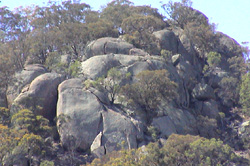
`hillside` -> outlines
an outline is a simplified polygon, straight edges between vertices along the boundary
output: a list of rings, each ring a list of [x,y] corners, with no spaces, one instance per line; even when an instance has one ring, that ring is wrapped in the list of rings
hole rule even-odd
[[[1,26],[0,49],[0,165],[18,165],[22,166],[39,165],[150,165],[249,165],[250,127],[249,121],[250,103],[250,85],[248,61],[249,50],[239,45],[236,41],[225,34],[216,31],[215,25],[211,24],[206,16],[201,12],[192,8],[190,0],[184,0],[179,3],[168,3],[163,5],[166,16],[160,14],[157,9],[146,6],[134,6],[129,0],[114,0],[106,5],[101,11],[93,11],[89,5],[82,3],[72,3],[66,0],[60,4],[56,2],[50,2],[47,7],[41,7],[35,6],[11,11],[4,7],[0,11]]]

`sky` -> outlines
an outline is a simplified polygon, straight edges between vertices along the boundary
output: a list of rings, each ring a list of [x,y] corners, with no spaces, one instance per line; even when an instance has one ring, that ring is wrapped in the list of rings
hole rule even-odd
[[[224,33],[233,38],[240,44],[243,42],[250,42],[250,0],[193,0],[193,8],[197,9],[206,15],[209,19],[211,23],[215,23],[217,26],[217,30]],[[28,6],[32,4],[43,6],[47,4],[48,0],[1,0],[0,6],[7,6],[11,10],[17,7],[22,6]],[[161,8],[161,3],[156,0],[129,0],[136,5],[151,5],[152,7],[160,9],[160,13],[164,12]],[[100,7],[105,5],[112,0],[81,0],[82,4],[83,3],[89,4],[94,10],[100,10]],[[168,0],[160,0],[164,3],[168,3]],[[250,47],[250,43],[246,46]],[[181,1],[179,0],[172,0],[175,1]],[[58,0],[59,2],[64,0]]]

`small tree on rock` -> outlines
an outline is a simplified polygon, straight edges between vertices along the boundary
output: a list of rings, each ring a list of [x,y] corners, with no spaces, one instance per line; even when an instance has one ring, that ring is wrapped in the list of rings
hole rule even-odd
[[[145,70],[138,74],[136,77],[138,81],[137,82],[130,85],[128,85],[128,84],[124,86],[122,91],[125,97],[133,104],[141,107],[147,114],[150,117],[153,113],[162,100],[164,100],[168,102],[172,101],[177,95],[176,91],[177,85],[177,84],[172,81],[168,78],[168,74],[167,70],[157,70],[153,71]]]
[[[130,78],[130,73],[124,74],[116,68],[111,68],[108,72],[106,77],[103,77],[105,76],[99,78],[95,81],[91,83],[93,86],[99,90],[103,90],[107,92],[111,103],[112,105],[116,99],[117,96],[120,91],[122,86],[121,86],[123,81],[125,81]]]

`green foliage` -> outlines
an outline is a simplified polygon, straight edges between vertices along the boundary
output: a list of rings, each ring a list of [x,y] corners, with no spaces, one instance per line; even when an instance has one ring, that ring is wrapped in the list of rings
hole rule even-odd
[[[0,124],[4,125],[8,125],[10,122],[10,110],[9,109],[4,107],[0,107]]]
[[[239,101],[242,107],[243,112],[248,115],[250,115],[249,110],[250,112],[250,101],[249,103],[250,99],[250,77],[249,73],[248,73],[243,76],[242,77],[242,81],[240,87],[240,99]]]
[[[33,125],[36,119],[35,120],[35,116],[32,111],[28,110],[29,109],[25,109],[21,110],[17,113],[13,115],[11,119],[11,123],[15,126],[15,128],[22,130],[33,131],[34,125]]]
[[[200,58],[202,58],[205,62],[205,55],[210,52],[214,50],[219,44],[217,43],[219,42],[218,38],[215,33],[216,26],[213,24],[209,25],[211,24],[204,23],[200,24],[199,22],[190,22],[185,25],[184,30],[185,35],[188,37],[192,45],[195,46],[197,51],[198,51]]]
[[[52,52],[54,53],[50,53],[46,60],[45,64],[49,69],[54,71],[60,74],[64,75],[68,78],[74,78],[79,76],[81,68],[80,70],[81,65],[80,61],[76,60],[73,61],[75,62],[71,62],[73,58],[68,55],[60,55],[59,56],[58,52]],[[63,56],[64,56],[65,59],[62,59]]]
[[[107,165],[116,166],[124,165],[131,166],[129,165],[140,166],[163,165],[175,166],[178,165],[188,166],[189,165],[219,165],[240,164],[240,158],[236,156],[231,148],[227,145],[223,144],[223,142],[219,140],[214,139],[207,139],[197,136],[185,135],[187,136],[172,134],[168,139],[165,145],[161,149],[157,143],[151,143],[144,148],[140,148],[137,150],[124,150],[114,153],[107,155],[100,159],[95,159],[89,166],[95,165],[96,166],[109,166]]]
[[[134,4],[131,1],[127,0],[113,0],[113,1],[107,4],[107,7],[106,5],[104,9],[103,7],[101,14],[101,18],[105,19],[106,20],[111,20],[111,21],[113,24],[114,28],[118,29],[121,28],[122,21],[126,18],[130,16],[131,14],[130,7]]]
[[[206,75],[209,71],[213,71],[216,67],[218,67],[221,61],[221,55],[219,53],[215,52],[211,51],[213,52],[209,52],[207,55],[207,61],[208,65],[204,65],[203,69],[203,73]]]
[[[160,53],[166,63],[170,63],[168,62],[172,63],[172,59],[171,59],[173,54],[172,53],[171,51],[165,50],[164,49],[160,51],[162,52]]]
[[[79,67],[81,67],[81,63],[78,61],[76,61],[71,64],[70,65],[68,69],[66,69],[67,75],[69,78],[73,78],[71,77],[75,78],[73,77],[78,77],[80,73],[81,68]]]
[[[44,137],[45,137],[49,136],[52,129],[51,128],[49,125],[49,120],[39,115],[36,116],[33,112],[27,109],[22,109],[24,110],[21,110],[12,116],[11,121],[11,122],[16,129],[24,130],[27,132],[38,134],[39,134]]]
[[[165,70],[159,70],[151,71],[147,70],[140,73],[136,76],[136,77],[138,81],[137,82],[130,85],[126,85],[124,86],[122,91],[125,97],[133,104],[141,107],[149,116],[154,113],[155,110],[162,100],[166,100],[164,101],[169,102],[171,101],[177,97],[176,89],[177,87],[176,83],[172,82],[168,77],[169,73]]]
[[[172,24],[177,25],[184,29],[185,26],[190,22],[207,23],[207,20],[202,17],[199,17],[199,13],[195,12],[192,7],[192,1],[190,0],[182,0],[181,2],[177,2],[169,1],[168,4],[163,4],[162,7],[168,15],[170,18],[172,22]]]
[[[219,97],[223,99],[222,102],[223,104],[227,105],[228,103],[237,104],[239,101],[239,84],[239,80],[236,78],[231,76],[229,77],[223,77],[219,84],[221,88],[218,93]]]
[[[139,48],[144,49],[150,53],[157,53],[156,46],[155,38],[153,34],[152,33],[157,30],[163,29],[165,25],[165,23],[160,19],[153,16],[149,16],[133,15],[123,20],[121,27],[126,34],[124,36],[126,40],[134,45]]]
[[[219,66],[219,65],[221,61],[221,55],[219,53],[215,52],[209,52],[207,56],[207,61],[210,67],[215,67]]]
[[[106,79],[103,75],[103,77],[99,77],[96,81],[91,82],[89,81],[85,82],[86,87],[93,86],[99,90],[103,91],[103,90],[107,92],[111,103],[112,105],[116,99],[117,96],[121,89],[122,83],[129,79],[130,77],[130,73],[125,74],[120,71],[116,68],[111,68],[107,73]]]
[[[156,140],[157,142],[157,137],[158,139],[159,132],[156,127],[152,126],[149,126],[147,129],[147,130],[149,134],[155,142]]]
[[[247,67],[244,59],[239,53],[239,56],[235,56],[230,58],[227,60],[229,64],[229,68],[234,77],[238,79],[239,81],[241,77],[241,76],[246,73],[247,69]]]
[[[40,164],[40,166],[54,166],[54,162],[53,161],[43,160]]]
[[[23,147],[25,152],[28,153],[29,156],[36,155],[41,155],[42,149],[44,145],[44,144],[43,140],[41,136],[37,135],[30,133],[32,134],[25,134],[22,138],[18,144],[18,146],[19,146]]]
[[[3,126],[5,125],[0,124],[0,162],[3,163],[4,157],[9,154],[10,154],[13,149],[14,149],[18,142],[22,137],[22,133],[14,129],[11,129],[7,126]]]
[[[18,143],[18,144],[13,150],[11,154],[6,157],[5,161],[6,165],[19,164],[21,160],[27,159],[32,166],[34,157],[40,158],[41,157],[43,153],[42,152],[44,147],[44,143],[42,138],[40,136],[32,134],[25,134],[22,138]]]
[[[211,117],[211,119],[206,116],[206,117],[199,115],[197,118],[197,127],[199,131],[199,135],[206,138],[214,138],[218,137],[218,133],[217,131],[218,127],[217,125],[217,121],[216,119],[212,119]]]

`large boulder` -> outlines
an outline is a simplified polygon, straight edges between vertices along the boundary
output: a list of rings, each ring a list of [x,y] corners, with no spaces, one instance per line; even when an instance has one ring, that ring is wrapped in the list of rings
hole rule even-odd
[[[219,115],[219,111],[217,102],[214,100],[211,100],[207,101],[196,101],[195,104],[195,110],[199,113],[197,114],[201,114],[201,115],[206,117],[206,116],[211,119],[216,119]]]
[[[114,67],[121,65],[119,61],[116,59],[115,58],[113,54],[108,54],[110,55],[101,55],[92,57],[83,62],[82,63],[82,70],[83,74],[87,76],[88,78],[95,79],[102,76],[107,74],[108,70]]]
[[[175,35],[174,32],[173,32],[169,30],[161,30],[153,33],[157,40],[158,46],[160,50],[163,49],[168,50],[172,52],[174,54],[178,53],[178,43],[179,43],[178,39]]]
[[[62,82],[64,78],[60,75],[55,73],[46,73],[41,75],[34,79],[28,87],[22,91],[14,101],[11,107],[11,114],[15,113],[21,109],[25,108],[30,109],[36,114],[39,115],[43,115],[43,116],[51,121],[53,120],[56,114],[56,110],[57,96],[58,95],[57,90],[58,85]]]
[[[191,65],[189,61],[186,61],[180,60],[180,62],[176,65],[177,71],[179,75],[183,80],[183,83],[184,81],[186,87],[188,90],[192,90],[194,87],[197,81],[198,82],[200,80],[200,76],[198,71],[192,66],[194,65]]]
[[[239,43],[238,43],[232,38],[221,32],[218,32],[217,35],[219,39],[218,52],[224,55],[228,58],[235,56],[239,56],[240,47]]]
[[[43,66],[39,64],[31,64],[33,65],[29,65],[25,66],[23,70],[19,72],[15,73],[14,77],[11,80],[8,86],[8,88],[6,94],[8,102],[8,105],[11,105],[14,100],[21,92],[24,87],[29,84],[37,77],[40,75],[45,73],[48,72],[46,68]]]
[[[96,55],[101,55],[113,53],[114,54],[129,54],[130,49],[134,48],[133,47],[133,45],[126,42],[121,39],[117,38],[116,38],[104,37],[106,38],[101,38],[91,42],[86,48],[85,52],[85,56],[83,57],[83,61],[84,60]]]
[[[119,150],[120,148],[118,145],[125,141],[125,148],[137,148],[137,140],[141,135],[137,128],[131,120],[131,119],[120,113],[118,113],[122,111],[112,106],[108,107],[101,102],[97,95],[93,94],[93,90],[87,90],[84,88],[83,81],[79,79],[71,79],[65,81],[61,83],[58,89],[59,91],[59,95],[57,107],[57,116],[59,120],[57,124],[60,137],[62,143],[65,147],[69,147],[69,146],[73,137],[74,141],[74,147],[86,150],[90,148],[97,156],[101,155],[105,152],[110,152],[114,150]],[[67,119],[66,121],[63,119]]]
[[[121,148],[121,144],[124,142],[126,144],[123,144],[124,148],[129,149],[133,148],[137,148],[137,139],[140,139],[140,135],[139,131],[136,127],[129,118],[115,111],[115,109],[108,109],[102,113],[103,117],[103,141],[102,146],[103,144],[105,148],[108,153]]]
[[[215,88],[219,88],[220,87],[220,83],[222,79],[228,77],[229,75],[229,73],[225,71],[220,68],[217,68],[217,66],[214,70],[210,71],[207,74],[206,72],[206,76],[205,78],[209,85],[211,85],[211,87],[215,89]]]
[[[172,134],[177,133],[174,123],[172,121],[169,116],[165,116],[161,117],[158,117],[153,119],[152,126],[154,126],[160,133],[161,138],[166,138],[170,136]]]
[[[112,68],[112,67],[116,67],[122,71],[123,72],[129,72],[131,75],[131,80],[134,81],[136,80],[135,77],[137,74],[145,70],[160,70],[165,69],[169,72],[169,76],[171,80],[176,82],[178,85],[178,90],[179,98],[177,101],[178,104],[184,106],[188,106],[189,104],[189,95],[186,90],[183,86],[184,84],[177,71],[175,67],[170,63],[166,64],[160,57],[148,56],[137,56],[117,54],[110,54],[108,55],[100,55],[92,57],[83,62],[82,63],[82,70],[83,74],[89,78],[94,80],[97,78],[107,74],[108,70]],[[190,71],[189,75],[193,74],[192,77],[187,77],[185,78],[189,79],[196,76],[197,75],[193,76],[194,70],[194,69],[190,67]],[[186,70],[183,70],[183,74],[184,72]]]
[[[57,112],[57,118],[59,118],[58,124],[57,124],[60,137],[61,141],[65,147],[68,147],[72,137],[76,143],[75,148],[80,148],[86,150],[89,148],[98,133],[103,130],[102,122],[102,118],[101,111],[103,110],[103,106],[95,95],[90,92],[83,90],[83,84],[82,80],[78,79],[71,79],[63,82],[59,85],[58,89],[59,97],[58,95]],[[66,116],[67,120],[63,121]]]
[[[157,110],[163,112],[162,115],[153,119],[152,124],[159,132],[160,130],[161,135],[159,135],[163,138],[165,138],[169,136],[173,133],[181,134],[185,135],[186,134],[198,134],[196,126],[194,125],[196,122],[195,116],[191,114],[188,110],[175,108],[174,106],[167,104],[163,101]]]
[[[141,49],[136,48],[132,48],[131,50],[130,48],[129,55],[136,55],[141,56],[145,56],[150,55],[148,53]]]
[[[215,99],[215,96],[213,88],[207,84],[203,83],[200,83],[196,85],[192,92],[193,99],[194,98],[198,100],[204,101],[206,100]]]

